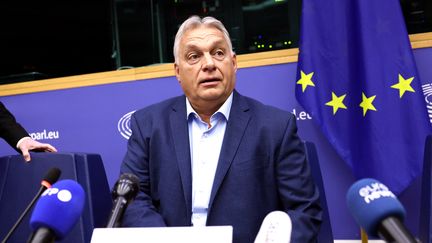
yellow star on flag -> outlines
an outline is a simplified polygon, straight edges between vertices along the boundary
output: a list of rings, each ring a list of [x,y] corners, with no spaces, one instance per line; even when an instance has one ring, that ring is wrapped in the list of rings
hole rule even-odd
[[[415,92],[413,88],[411,86],[411,82],[413,81],[414,77],[413,77],[406,79],[404,79],[399,73],[399,81],[398,83],[391,86],[391,88],[398,89],[399,89],[399,94],[401,99],[402,97],[406,91]]]
[[[305,88],[306,90],[307,86],[311,86],[315,87],[315,85],[312,80],[312,75],[313,77],[314,72],[312,72],[308,74],[305,74],[302,70],[301,72],[301,78],[297,81],[297,85],[298,84],[302,85],[302,92],[305,92]]]
[[[343,95],[338,97],[333,91],[332,93],[332,100],[326,103],[325,105],[334,107],[333,108],[333,115],[335,115],[335,114],[339,108],[346,109],[348,108],[343,104],[343,101],[346,96],[346,94]]]
[[[363,116],[365,116],[368,110],[370,110],[377,111],[373,104],[372,104],[374,100],[376,97],[376,95],[370,97],[368,98],[362,91],[362,101],[359,106],[363,108]]]

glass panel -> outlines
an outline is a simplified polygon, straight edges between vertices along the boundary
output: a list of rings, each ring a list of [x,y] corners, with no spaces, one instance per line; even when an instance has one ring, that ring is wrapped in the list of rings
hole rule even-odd
[[[152,62],[146,61],[142,58],[137,62],[133,63],[127,58],[122,59],[121,66],[142,66],[157,63],[173,62],[172,48],[175,34],[180,24],[192,14],[203,16],[213,16],[221,20],[229,31],[233,43],[233,47],[237,54],[242,54],[298,47],[301,6],[301,0],[175,0],[154,0],[145,2],[151,2],[152,13],[145,13],[153,16],[153,21],[135,32],[145,31],[147,38],[151,36],[154,41],[152,50],[146,49],[147,55],[152,55]],[[400,0],[407,23],[409,34],[432,31],[432,0]],[[136,55],[139,51],[130,46],[126,46],[120,51],[129,55]],[[114,0],[119,4],[126,0]],[[145,0],[128,0],[134,2],[141,2]],[[130,37],[136,39],[139,34],[135,34]]]
[[[298,47],[301,0],[105,0],[83,1],[64,1],[52,0],[24,2],[16,0],[14,1],[0,1],[0,9],[2,45],[2,56],[0,63],[0,84],[114,70],[173,62],[172,48],[175,34],[180,24],[192,14],[203,16],[209,15],[221,19],[230,33],[234,49],[237,54],[252,53]],[[432,32],[432,0],[400,0],[409,34],[428,32]]]

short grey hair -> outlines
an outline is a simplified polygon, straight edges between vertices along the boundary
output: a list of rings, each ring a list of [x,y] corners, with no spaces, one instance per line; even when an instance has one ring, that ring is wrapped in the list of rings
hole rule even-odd
[[[223,33],[224,38],[228,44],[229,49],[232,55],[234,52],[232,48],[232,44],[228,32],[222,23],[222,22],[213,17],[208,16],[203,18],[201,18],[198,16],[194,15],[185,20],[179,28],[179,29],[175,37],[173,52],[175,60],[175,63],[178,64],[178,55],[180,40],[183,36],[186,31],[196,28],[202,25],[205,25],[209,27],[213,27],[219,30]]]

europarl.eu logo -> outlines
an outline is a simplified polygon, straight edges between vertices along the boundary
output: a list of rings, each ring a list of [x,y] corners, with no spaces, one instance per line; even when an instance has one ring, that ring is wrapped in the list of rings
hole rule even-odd
[[[43,129],[42,131],[34,132],[29,133],[30,137],[35,140],[53,140],[58,139],[60,138],[59,131],[57,130],[51,130]]]
[[[130,120],[132,115],[135,111],[136,110],[129,112],[122,116],[119,120],[117,125],[118,131],[121,133],[119,134],[128,140],[132,133],[130,126]]]
[[[432,123],[432,83],[428,83],[430,84],[426,84],[422,85],[422,87],[425,99],[427,109],[430,122]]]

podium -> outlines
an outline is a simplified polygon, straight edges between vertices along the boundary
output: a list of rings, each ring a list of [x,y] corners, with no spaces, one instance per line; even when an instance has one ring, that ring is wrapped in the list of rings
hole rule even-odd
[[[64,243],[78,243],[90,241],[93,228],[98,227],[104,227],[108,218],[112,205],[112,201],[110,191],[101,157],[97,154],[75,153],[31,153],[32,161],[29,163],[25,163],[21,155],[15,155],[0,157],[0,241],[4,238],[9,231],[40,188],[40,182],[50,168],[55,167],[59,168],[62,172],[59,180],[70,179],[77,181],[83,188],[85,192],[85,203],[84,210],[79,220],[74,227],[61,242]],[[32,232],[29,221],[32,211],[30,211],[13,234],[8,242],[27,242],[29,236]]]
[[[92,235],[91,243],[116,243],[120,242],[135,243],[140,243],[144,242],[149,243],[204,243],[232,243],[232,238],[233,230],[232,226],[210,226],[204,227],[175,227],[133,228],[95,228]]]

